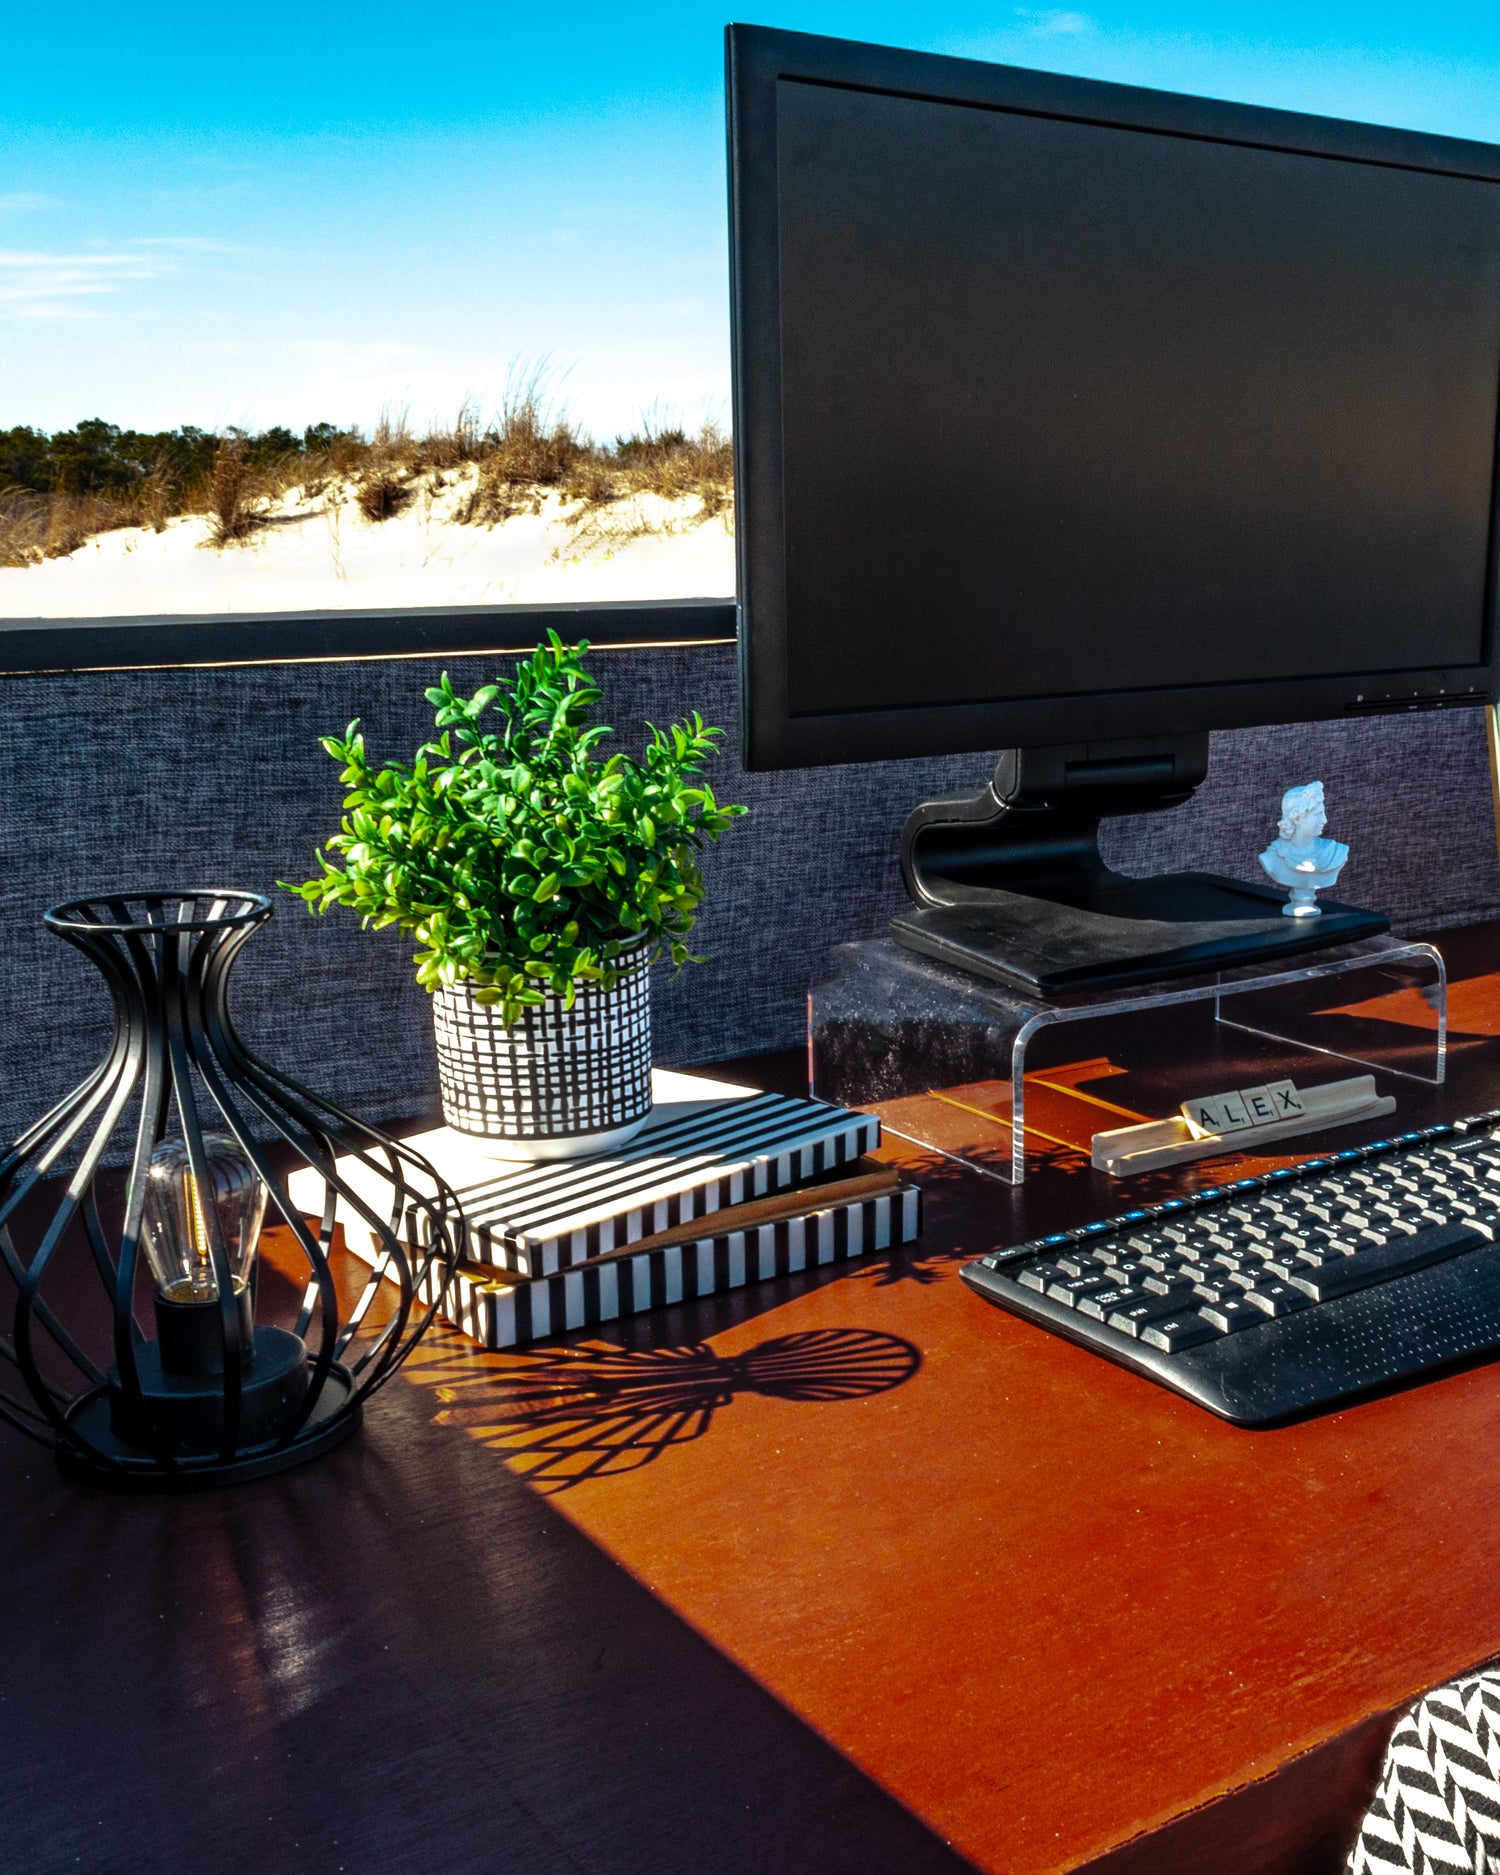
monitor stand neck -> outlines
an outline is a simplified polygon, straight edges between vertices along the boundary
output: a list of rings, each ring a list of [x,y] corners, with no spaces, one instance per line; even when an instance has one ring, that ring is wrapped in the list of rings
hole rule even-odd
[[[1246,884],[1198,872],[1135,879],[1107,868],[1097,848],[1100,819],[1162,810],[1186,803],[1208,772],[1208,736],[1031,748],[1003,753],[989,786],[979,795],[928,802],[913,810],[902,833],[902,875],[916,909],[892,919],[893,933],[904,944],[941,960],[1044,995],[1186,975],[1372,936],[1388,927],[1383,916],[1327,903],[1320,918],[1283,917],[1286,895],[1268,884]]]

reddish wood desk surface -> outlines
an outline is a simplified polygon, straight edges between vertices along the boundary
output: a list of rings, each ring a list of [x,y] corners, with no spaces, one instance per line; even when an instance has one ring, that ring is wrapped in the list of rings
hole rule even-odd
[[[66,1485],[10,1439],[0,1451],[8,1638],[0,1663],[4,1866],[18,1871],[335,1870],[861,1871],[1308,1871],[1337,1868],[1395,1708],[1423,1688],[1500,1652],[1500,1605],[1490,1564],[1500,1539],[1500,1367],[1482,1367],[1290,1429],[1248,1434],[980,1302],[959,1283],[960,1260],[1054,1221],[1120,1207],[1090,1176],[1061,1162],[1020,1194],[911,1155],[930,1197],[926,1238],[912,1253],[729,1296],[524,1353],[485,1357],[450,1333],[433,1336],[372,1409],[364,1438],[306,1471],[211,1499],[129,1502]],[[1470,975],[1448,1091],[1401,1090],[1403,1121],[1500,1104],[1500,979],[1478,980],[1500,952],[1494,927],[1450,945]]]

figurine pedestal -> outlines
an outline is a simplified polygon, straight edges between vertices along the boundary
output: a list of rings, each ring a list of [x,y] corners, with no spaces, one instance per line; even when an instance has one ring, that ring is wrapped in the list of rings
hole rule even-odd
[[[1304,1085],[1339,1078],[1337,1063],[1353,1062],[1386,1077],[1438,1085],[1444,1080],[1447,1032],[1447,972],[1440,952],[1431,944],[1377,936],[1293,962],[1247,966],[1172,983],[1043,999],[975,977],[881,938],[835,948],[836,976],[809,996],[809,1064],[813,1094],[838,1104],[877,1108],[885,1128],[1010,1184],[1025,1181],[1028,1148],[1088,1152],[1087,1139],[1065,1138],[1028,1117],[1028,1095],[1063,1096],[1071,1105],[1075,1133],[1085,1104],[1095,1131],[1168,1114],[1184,1099],[1217,1091],[1226,1070],[1218,1060],[1227,1039],[1258,1038],[1267,1065]],[[1110,1100],[1109,1077],[1136,1070],[1136,1061],[1154,1060],[1155,1111],[1142,1113]],[[1202,1004],[1202,1029],[1174,1022],[1174,1036],[1189,1036],[1186,1055],[1161,1060],[1159,1011]],[[1094,1052],[1094,1059],[1053,1062]]]

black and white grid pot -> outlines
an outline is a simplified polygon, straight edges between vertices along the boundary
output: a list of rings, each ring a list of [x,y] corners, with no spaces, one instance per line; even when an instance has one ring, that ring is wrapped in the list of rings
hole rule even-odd
[[[624,1144],[642,1128],[652,1106],[649,950],[642,944],[623,963],[612,990],[592,983],[578,984],[572,1008],[555,992],[507,1026],[493,1007],[476,1002],[470,982],[439,989],[432,998],[443,1117],[454,1130],[490,1140],[498,1158],[552,1160],[610,1151]]]

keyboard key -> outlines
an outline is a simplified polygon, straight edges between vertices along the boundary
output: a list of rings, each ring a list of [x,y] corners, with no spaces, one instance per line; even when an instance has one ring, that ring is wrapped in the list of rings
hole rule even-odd
[[[1194,1312],[1170,1316],[1148,1325],[1138,1337],[1145,1344],[1170,1353],[1175,1353],[1209,1340],[1218,1339],[1222,1331]]]
[[[1106,1267],[1102,1261],[1098,1261],[1091,1255],[1081,1251],[1058,1256],[1055,1260],[1060,1269],[1073,1276],[1091,1276],[1101,1280],[1106,1275]]]
[[[1202,1303],[1198,1311],[1209,1324],[1227,1333],[1265,1322],[1267,1316],[1237,1292],[1233,1297]]]
[[[1105,1322],[1114,1310],[1125,1307],[1139,1298],[1139,1292],[1127,1287],[1113,1285],[1100,1289],[1095,1289],[1079,1299],[1076,1306],[1079,1313]]]
[[[1022,1269],[1017,1278],[1020,1285],[1043,1293],[1051,1281],[1066,1279],[1067,1275],[1056,1263],[1043,1261]]]
[[[1319,1302],[1375,1284],[1486,1245],[1489,1240],[1466,1224],[1454,1222],[1360,1250],[1354,1255],[1315,1271],[1311,1270],[1289,1276],[1289,1283]]]
[[[1245,1293],[1246,1301],[1268,1316],[1282,1316],[1312,1305],[1311,1298],[1285,1281],[1264,1280]]]
[[[1136,1336],[1146,1326],[1165,1317],[1178,1313],[1179,1301],[1177,1297],[1166,1297],[1136,1292],[1130,1301],[1117,1306],[1108,1316],[1108,1325],[1127,1335]]]
[[[1116,1286],[1101,1277],[1082,1276],[1078,1277],[1063,1276],[1048,1284],[1045,1294],[1050,1298],[1072,1308],[1084,1296],[1098,1289]]]
[[[1166,1270],[1151,1269],[1144,1275],[1141,1286],[1152,1293],[1179,1295],[1191,1293],[1194,1281],[1176,1269]]]

